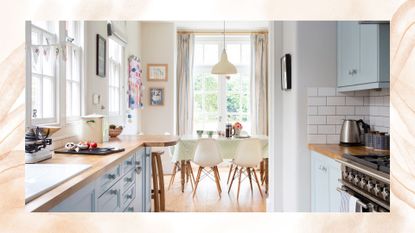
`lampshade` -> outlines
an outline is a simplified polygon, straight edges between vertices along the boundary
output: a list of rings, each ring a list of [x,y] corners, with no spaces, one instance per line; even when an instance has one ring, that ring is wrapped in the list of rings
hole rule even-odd
[[[217,64],[213,66],[211,73],[214,74],[222,75],[235,74],[237,73],[236,67],[228,61],[226,50],[227,49],[223,49],[220,60]]]

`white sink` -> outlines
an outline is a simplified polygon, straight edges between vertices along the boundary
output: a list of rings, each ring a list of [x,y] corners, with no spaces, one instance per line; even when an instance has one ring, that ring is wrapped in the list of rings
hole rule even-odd
[[[92,166],[84,164],[25,164],[25,202],[27,203],[39,196],[50,190],[69,179],[79,174]]]

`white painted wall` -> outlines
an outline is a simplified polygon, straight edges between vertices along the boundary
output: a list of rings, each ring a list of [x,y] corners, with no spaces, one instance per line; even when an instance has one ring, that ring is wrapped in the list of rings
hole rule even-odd
[[[141,131],[145,134],[163,134],[167,131],[171,134],[176,134],[175,125],[175,120],[174,101],[176,93],[175,92],[175,63],[176,30],[175,24],[171,22],[141,22],[141,56],[144,66],[144,83],[145,87],[144,100],[145,107],[142,111],[142,126]],[[147,64],[168,64],[168,82],[158,81],[147,82]],[[151,87],[163,87],[165,92],[164,106],[149,106],[149,91]]]
[[[85,92],[85,115],[96,113],[99,114],[108,115],[108,46],[107,25],[107,21],[85,21],[86,31],[86,46],[85,53],[86,63],[85,61],[86,69],[86,80],[84,88]],[[141,29],[140,22],[134,21],[127,21],[124,35],[125,35],[128,43],[125,47],[124,70],[124,81],[125,91],[127,90],[128,64],[127,60],[129,56],[133,54],[140,57],[141,51],[141,42],[140,44]],[[106,56],[107,61],[106,68],[106,77],[103,78],[96,75],[96,36],[98,33],[106,39],[107,51]],[[141,127],[140,110],[133,110],[135,111],[130,111],[133,117],[131,122],[125,122],[119,121],[114,123],[124,125],[125,131],[124,129],[123,134],[136,134],[140,131]],[[101,97],[101,104],[95,106],[92,101],[94,94],[99,94]],[[125,95],[126,108],[128,107],[127,102],[127,96]],[[105,109],[100,109],[102,105]],[[126,117],[126,112],[123,116]]]
[[[276,137],[282,140],[273,146],[281,145],[282,148],[274,148],[275,151],[281,151],[281,154],[277,153],[275,155],[274,165],[275,169],[282,169],[282,172],[277,173],[275,178],[274,207],[276,211],[310,211],[311,196],[310,193],[310,153],[307,147],[307,105],[306,100],[307,87],[314,86],[336,86],[336,22],[283,22],[282,29],[282,53],[291,53],[292,59],[292,90],[288,91],[282,91],[279,89],[275,89],[276,93],[275,98],[281,98],[281,100],[273,100],[278,104],[274,105],[277,115],[273,117],[282,120],[282,124],[275,123],[274,127],[275,131],[280,133]],[[276,48],[275,52],[277,63],[282,55],[280,51]],[[279,70],[276,70],[276,77],[279,78]]]

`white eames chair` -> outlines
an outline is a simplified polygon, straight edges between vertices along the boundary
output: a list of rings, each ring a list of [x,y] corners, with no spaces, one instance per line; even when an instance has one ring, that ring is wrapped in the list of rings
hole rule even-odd
[[[239,169],[239,179],[237,193],[237,199],[239,199],[240,185],[243,172],[246,172],[250,182],[251,192],[253,191],[252,182],[252,175],[253,175],[258,186],[259,191],[262,197],[263,196],[259,181],[255,171],[255,167],[259,165],[262,159],[262,150],[260,140],[252,138],[248,139],[241,140],[236,151],[235,158],[233,163],[236,167],[233,174],[231,182],[229,187],[228,194],[230,191],[235,177]]]
[[[219,195],[220,198],[222,190],[221,191],[219,172],[217,166],[219,164],[223,161],[221,154],[220,154],[218,145],[215,139],[200,139],[196,148],[194,160],[195,164],[199,165],[198,173],[197,173],[194,191],[193,193],[193,197],[195,196],[199,182],[203,171],[207,177],[208,176],[211,175],[210,172],[213,172],[214,179],[216,184]],[[209,168],[210,170],[206,169]]]

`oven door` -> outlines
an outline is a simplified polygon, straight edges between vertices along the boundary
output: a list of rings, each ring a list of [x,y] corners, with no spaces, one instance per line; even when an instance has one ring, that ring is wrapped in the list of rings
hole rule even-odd
[[[340,196],[342,192],[346,192],[351,195],[357,198],[358,200],[356,204],[362,208],[358,208],[356,209],[361,209],[361,213],[362,212],[389,212],[389,210],[379,205],[372,201],[366,196],[360,194],[356,192],[348,187],[344,185],[342,185],[341,188],[337,188],[337,190],[339,193]],[[341,209],[341,211],[344,211],[342,208]],[[342,205],[344,204],[346,203],[342,203]],[[360,211],[356,211],[356,212],[360,212]]]

